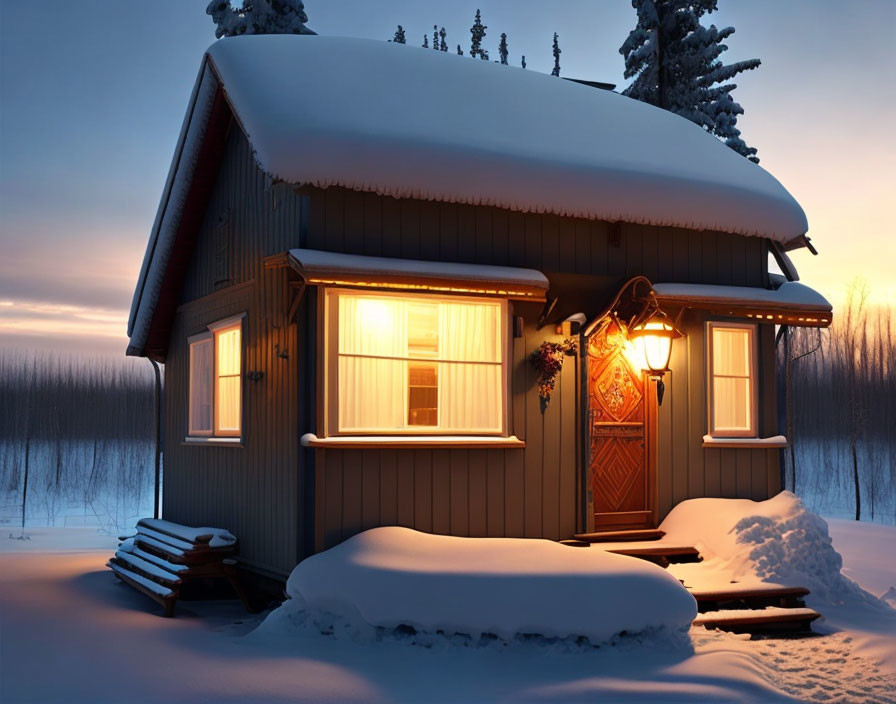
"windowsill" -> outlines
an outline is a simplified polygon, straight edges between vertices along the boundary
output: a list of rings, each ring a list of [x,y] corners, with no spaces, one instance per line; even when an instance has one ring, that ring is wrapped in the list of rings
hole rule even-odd
[[[437,448],[510,449],[525,448],[525,442],[513,436],[506,437],[482,436],[339,436],[320,438],[312,433],[307,433],[301,437],[301,444],[306,447],[360,449],[422,449]]]
[[[703,438],[702,448],[728,448],[751,449],[780,449],[788,447],[788,442],[786,438],[780,435],[766,438],[742,438],[732,437],[716,438],[706,435]]]
[[[199,437],[201,436],[191,437],[187,436],[183,441],[182,445],[218,446],[225,447],[244,447],[241,437]]]

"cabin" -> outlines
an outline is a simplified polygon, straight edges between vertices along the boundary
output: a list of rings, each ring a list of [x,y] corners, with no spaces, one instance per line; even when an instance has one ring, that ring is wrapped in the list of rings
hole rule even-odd
[[[678,501],[696,497],[768,498],[780,491],[781,419],[775,370],[776,327],[829,325],[832,306],[799,280],[787,252],[809,245],[804,211],[778,181],[691,122],[615,93],[513,67],[392,43],[318,36],[273,35],[227,38],[214,43],[203,58],[148,245],[130,313],[128,354],[164,363],[163,518],[185,525],[221,525],[239,537],[243,566],[282,581],[299,561],[373,526],[400,525],[438,534],[565,539],[582,532],[655,527]]]

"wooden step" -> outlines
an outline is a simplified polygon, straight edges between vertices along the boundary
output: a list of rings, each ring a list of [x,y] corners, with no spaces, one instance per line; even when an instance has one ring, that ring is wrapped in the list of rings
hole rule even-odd
[[[717,629],[735,633],[748,633],[752,634],[769,633],[794,633],[811,630],[811,623],[822,615],[811,608],[791,608],[769,607],[762,609],[728,610],[714,611],[699,615],[692,623],[696,626],[703,626],[708,629]]]
[[[731,587],[715,590],[690,590],[698,604],[698,608],[702,613],[719,609],[743,608],[754,609],[774,606],[791,608],[804,606],[804,597],[810,593],[806,587],[792,587],[771,585],[760,587],[742,588],[732,585]]]
[[[650,561],[663,567],[667,567],[671,563],[698,562],[702,560],[698,550],[691,546],[664,546],[659,544],[655,546],[614,547],[605,550],[612,553],[625,555]]]
[[[574,535],[575,540],[592,543],[609,542],[646,541],[658,540],[665,536],[665,532],[658,529],[638,529],[634,530],[624,530],[604,531],[585,533],[578,533]]]

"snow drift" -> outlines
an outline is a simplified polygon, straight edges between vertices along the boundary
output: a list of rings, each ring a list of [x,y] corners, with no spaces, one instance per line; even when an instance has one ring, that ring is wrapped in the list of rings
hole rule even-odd
[[[688,500],[677,505],[659,527],[667,533],[663,541],[692,544],[699,549],[704,561],[698,565],[673,565],[670,570],[692,588],[712,588],[728,586],[733,582],[743,586],[753,583],[770,583],[788,586],[805,586],[812,592],[808,600],[821,606],[863,603],[874,606],[883,606],[881,602],[841,573],[842,558],[834,548],[824,519],[806,509],[801,500],[790,492],[785,491],[766,501],[708,498]]]
[[[672,575],[651,563],[598,550],[574,548],[545,540],[497,538],[465,538],[428,534],[401,527],[379,527],[360,534],[327,551],[306,559],[295,568],[286,585],[290,600],[271,616],[275,622],[302,612],[331,614],[361,629],[409,626],[421,631],[478,636],[489,633],[509,641],[518,634],[536,634],[551,638],[586,637],[593,643],[605,641],[618,634],[663,629],[675,634],[687,630],[696,613],[696,602]]]

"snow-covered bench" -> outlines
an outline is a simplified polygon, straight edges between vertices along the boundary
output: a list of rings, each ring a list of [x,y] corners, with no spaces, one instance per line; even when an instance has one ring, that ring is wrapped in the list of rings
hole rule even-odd
[[[174,616],[175,605],[185,582],[196,579],[223,578],[229,582],[247,609],[251,611],[248,596],[239,579],[236,567],[237,539],[226,530],[214,528],[193,528],[158,519],[144,518],[137,523],[135,535],[121,537],[119,548],[107,564],[118,578],[163,605],[165,617]]]

